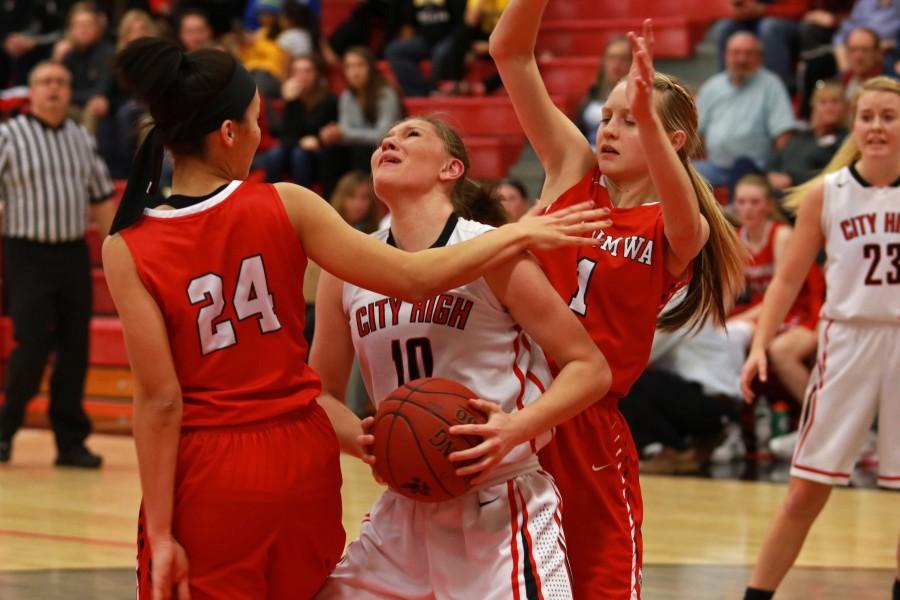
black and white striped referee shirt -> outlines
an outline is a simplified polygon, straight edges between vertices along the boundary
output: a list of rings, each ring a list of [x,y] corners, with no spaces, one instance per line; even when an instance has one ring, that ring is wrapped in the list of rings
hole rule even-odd
[[[3,236],[45,243],[57,243],[83,239],[88,221],[88,204],[102,202],[113,194],[113,185],[106,166],[98,152],[95,140],[85,128],[68,119],[58,127],[51,127],[31,114],[19,116],[0,125],[0,201],[3,205]]]

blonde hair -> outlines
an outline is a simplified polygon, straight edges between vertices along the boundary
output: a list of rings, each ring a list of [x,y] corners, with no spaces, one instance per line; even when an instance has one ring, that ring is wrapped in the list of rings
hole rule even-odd
[[[371,176],[364,172],[356,170],[347,173],[338,181],[332,194],[330,203],[337,213],[346,221],[345,202],[355,191],[361,185],[366,185],[370,203],[365,215],[360,223],[349,223],[365,233],[372,233],[378,229],[379,221],[376,198],[371,183]]]
[[[151,17],[145,11],[138,9],[130,9],[122,16],[117,29],[117,51],[122,49],[127,45],[126,34],[133,25],[139,22],[144,24],[148,32],[148,36],[155,36],[159,35],[158,27]]]
[[[788,221],[776,199],[774,190],[766,177],[759,174],[749,174],[742,177],[735,185],[735,192],[742,185],[754,186],[763,190],[773,210],[770,216],[771,219],[782,223],[787,223]]]
[[[861,158],[861,153],[852,131],[846,137],[843,143],[826,166],[818,176],[803,184],[792,188],[784,204],[789,210],[796,211],[807,195],[810,190],[821,182],[827,174],[835,172],[856,162]],[[850,118],[851,128],[855,121],[858,103],[861,96],[867,92],[879,91],[890,92],[900,95],[900,81],[887,76],[878,76],[867,80],[861,84],[854,94],[851,105]]]
[[[709,224],[709,239],[692,263],[693,274],[683,300],[658,318],[657,327],[664,330],[674,330],[685,326],[700,326],[711,316],[717,324],[724,324],[734,300],[744,288],[744,266],[749,256],[734,229],[724,216],[710,186],[691,164],[690,159],[696,156],[701,147],[697,108],[692,96],[682,82],[670,76],[656,72],[653,83],[656,108],[665,130],[669,132],[682,131],[686,134],[685,142],[678,152],[678,156],[687,172],[698,201],[700,212]]]

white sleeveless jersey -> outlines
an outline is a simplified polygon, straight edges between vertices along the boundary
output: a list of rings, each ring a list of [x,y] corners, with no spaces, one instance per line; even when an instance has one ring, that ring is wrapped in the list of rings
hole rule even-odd
[[[822,226],[825,239],[826,260],[825,273],[827,295],[821,316],[834,321],[898,324],[900,320],[900,178],[888,187],[878,188],[865,181],[851,165],[826,176],[822,212]]]
[[[458,382],[472,390],[479,398],[498,403],[506,412],[512,412],[534,401],[549,385],[552,378],[544,353],[530,337],[523,332],[497,298],[484,278],[479,279],[427,300],[411,304],[345,283],[343,287],[343,309],[349,323],[362,377],[370,397],[376,405],[400,385],[413,379],[430,376],[446,378]],[[493,228],[479,223],[452,216],[435,246],[451,245],[477,237]],[[504,464],[515,463],[531,456],[551,438],[549,431],[538,439],[514,449],[504,460]],[[372,235],[376,238],[393,243],[387,228]]]

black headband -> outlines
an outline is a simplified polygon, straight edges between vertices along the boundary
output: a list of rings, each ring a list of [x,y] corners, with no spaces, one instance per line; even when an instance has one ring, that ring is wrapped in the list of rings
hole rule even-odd
[[[125,191],[110,230],[110,235],[129,226],[138,220],[149,203],[150,196],[158,187],[164,151],[162,136],[156,125],[149,132],[135,155]],[[198,112],[201,116],[181,126],[170,141],[173,143],[183,143],[198,139],[219,128],[223,120],[241,120],[256,93],[257,85],[243,66],[236,62],[234,72],[228,83],[213,99],[208,109],[201,108]],[[171,101],[177,102],[177,98]]]

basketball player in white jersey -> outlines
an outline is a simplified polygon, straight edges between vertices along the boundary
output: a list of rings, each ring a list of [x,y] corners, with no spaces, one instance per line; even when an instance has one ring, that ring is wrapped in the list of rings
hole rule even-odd
[[[874,418],[878,417],[878,485],[900,490],[900,322],[900,81],[878,76],[861,85],[853,110],[853,131],[821,176],[799,189],[790,200],[799,201],[796,224],[785,257],[764,297],[762,313],[742,375],[742,387],[748,400],[752,399],[751,384],[755,377],[765,380],[767,372],[766,350],[798,292],[818,252],[824,247],[827,255],[825,274],[827,291],[819,325],[818,357],[806,394],[797,447],[793,459],[788,494],[767,535],[744,599],[768,600],[795,560],[811,525],[827,501],[833,485],[848,485],[850,474]],[[893,600],[900,600],[900,549],[898,545],[898,569],[893,588]]]
[[[459,498],[437,503],[417,502],[387,490],[375,503],[361,526],[360,538],[352,543],[317,598],[364,600],[386,598],[484,600],[572,598],[571,583],[565,549],[559,496],[552,478],[540,469],[536,453],[551,437],[551,428],[603,396],[612,383],[606,360],[548,282],[535,261],[525,254],[475,281],[412,305],[323,275],[317,298],[317,326],[309,364],[322,376],[325,391],[342,398],[355,350],[369,395],[376,403],[403,383],[422,376],[444,377],[465,385],[479,397],[472,405],[489,415],[488,424],[466,431],[484,436],[485,442],[450,459],[475,461],[457,472],[474,477],[475,488]],[[434,118],[412,118],[395,125],[371,158],[376,194],[391,208],[392,226],[373,235],[389,244],[411,251],[456,244],[489,231],[491,227],[462,217],[472,215],[480,188],[466,178],[469,157],[458,135],[444,123]],[[345,413],[332,418],[345,448],[358,442],[346,438],[364,433],[358,421]],[[549,366],[537,341],[563,369],[552,382]]]

